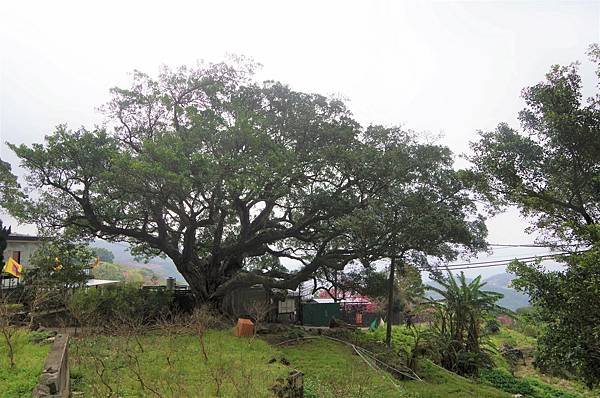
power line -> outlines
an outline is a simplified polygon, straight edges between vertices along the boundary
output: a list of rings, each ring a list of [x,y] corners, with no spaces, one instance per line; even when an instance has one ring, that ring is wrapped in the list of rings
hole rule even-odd
[[[496,260],[477,262],[447,265],[443,268],[450,270],[463,270],[493,267],[502,266],[506,266],[510,264],[515,260],[520,262],[529,263],[541,260],[543,261],[553,259],[559,256],[566,255],[572,255],[570,254],[585,252],[586,250],[571,252],[565,252],[525,257],[516,257],[512,259],[506,259]],[[419,271],[430,271],[430,269],[419,267]]]
[[[506,248],[515,247],[538,248],[544,248],[563,247],[567,247],[584,246],[581,244],[569,244],[558,242],[553,242],[550,244],[509,244],[493,243],[489,243],[488,246],[497,247],[508,247]]]
[[[511,263],[506,263],[502,264],[495,264],[481,265],[477,265],[468,267],[464,267],[454,268],[446,267],[443,269],[450,271],[457,271],[474,269],[485,268],[495,267],[502,266],[506,266],[510,264]],[[417,269],[420,271],[432,271],[431,269],[421,268]],[[528,260],[524,261],[521,262],[525,263],[531,263],[536,261],[534,260]]]
[[[447,267],[458,267],[465,266],[478,265],[498,263],[509,263],[516,260],[520,261],[525,260],[533,260],[556,257],[561,255],[572,254],[568,252],[561,252],[559,253],[549,253],[530,256],[524,257],[518,257],[501,259],[485,261],[473,262],[464,263],[456,264],[448,264]]]

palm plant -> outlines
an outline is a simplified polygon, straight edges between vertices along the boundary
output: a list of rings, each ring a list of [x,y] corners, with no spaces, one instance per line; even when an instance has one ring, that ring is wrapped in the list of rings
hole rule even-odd
[[[481,275],[468,283],[463,271],[457,279],[449,271],[447,277],[434,277],[434,281],[438,283],[440,287],[429,286],[427,289],[438,293],[442,298],[436,301],[429,301],[436,310],[436,316],[435,329],[437,336],[439,360],[442,366],[449,370],[462,374],[473,374],[481,367],[489,363],[490,358],[486,351],[482,349],[482,321],[491,313],[502,308],[495,303],[504,296],[496,292],[481,290],[486,283],[481,283]]]

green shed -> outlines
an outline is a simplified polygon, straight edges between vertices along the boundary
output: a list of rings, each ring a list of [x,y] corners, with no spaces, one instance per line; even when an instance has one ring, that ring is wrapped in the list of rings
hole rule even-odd
[[[302,313],[303,317],[302,321],[303,325],[310,326],[329,326],[332,318],[340,318],[340,310],[339,303],[306,303],[302,305]]]

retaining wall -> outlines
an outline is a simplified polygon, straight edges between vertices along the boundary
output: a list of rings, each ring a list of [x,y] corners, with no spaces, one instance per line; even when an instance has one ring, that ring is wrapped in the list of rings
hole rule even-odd
[[[40,377],[38,383],[33,391],[33,398],[47,397],[58,398],[66,398],[70,396],[70,379],[68,357],[68,348],[69,336],[60,334],[56,337],[44,364],[43,372]]]

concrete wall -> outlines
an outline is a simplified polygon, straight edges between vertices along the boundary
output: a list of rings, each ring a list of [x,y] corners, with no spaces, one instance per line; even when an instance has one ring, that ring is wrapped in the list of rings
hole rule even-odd
[[[68,345],[69,339],[68,335],[64,335],[58,334],[44,364],[43,372],[40,377],[37,385],[33,391],[33,398],[47,397],[60,398],[66,398],[70,396],[70,379],[68,357]]]

